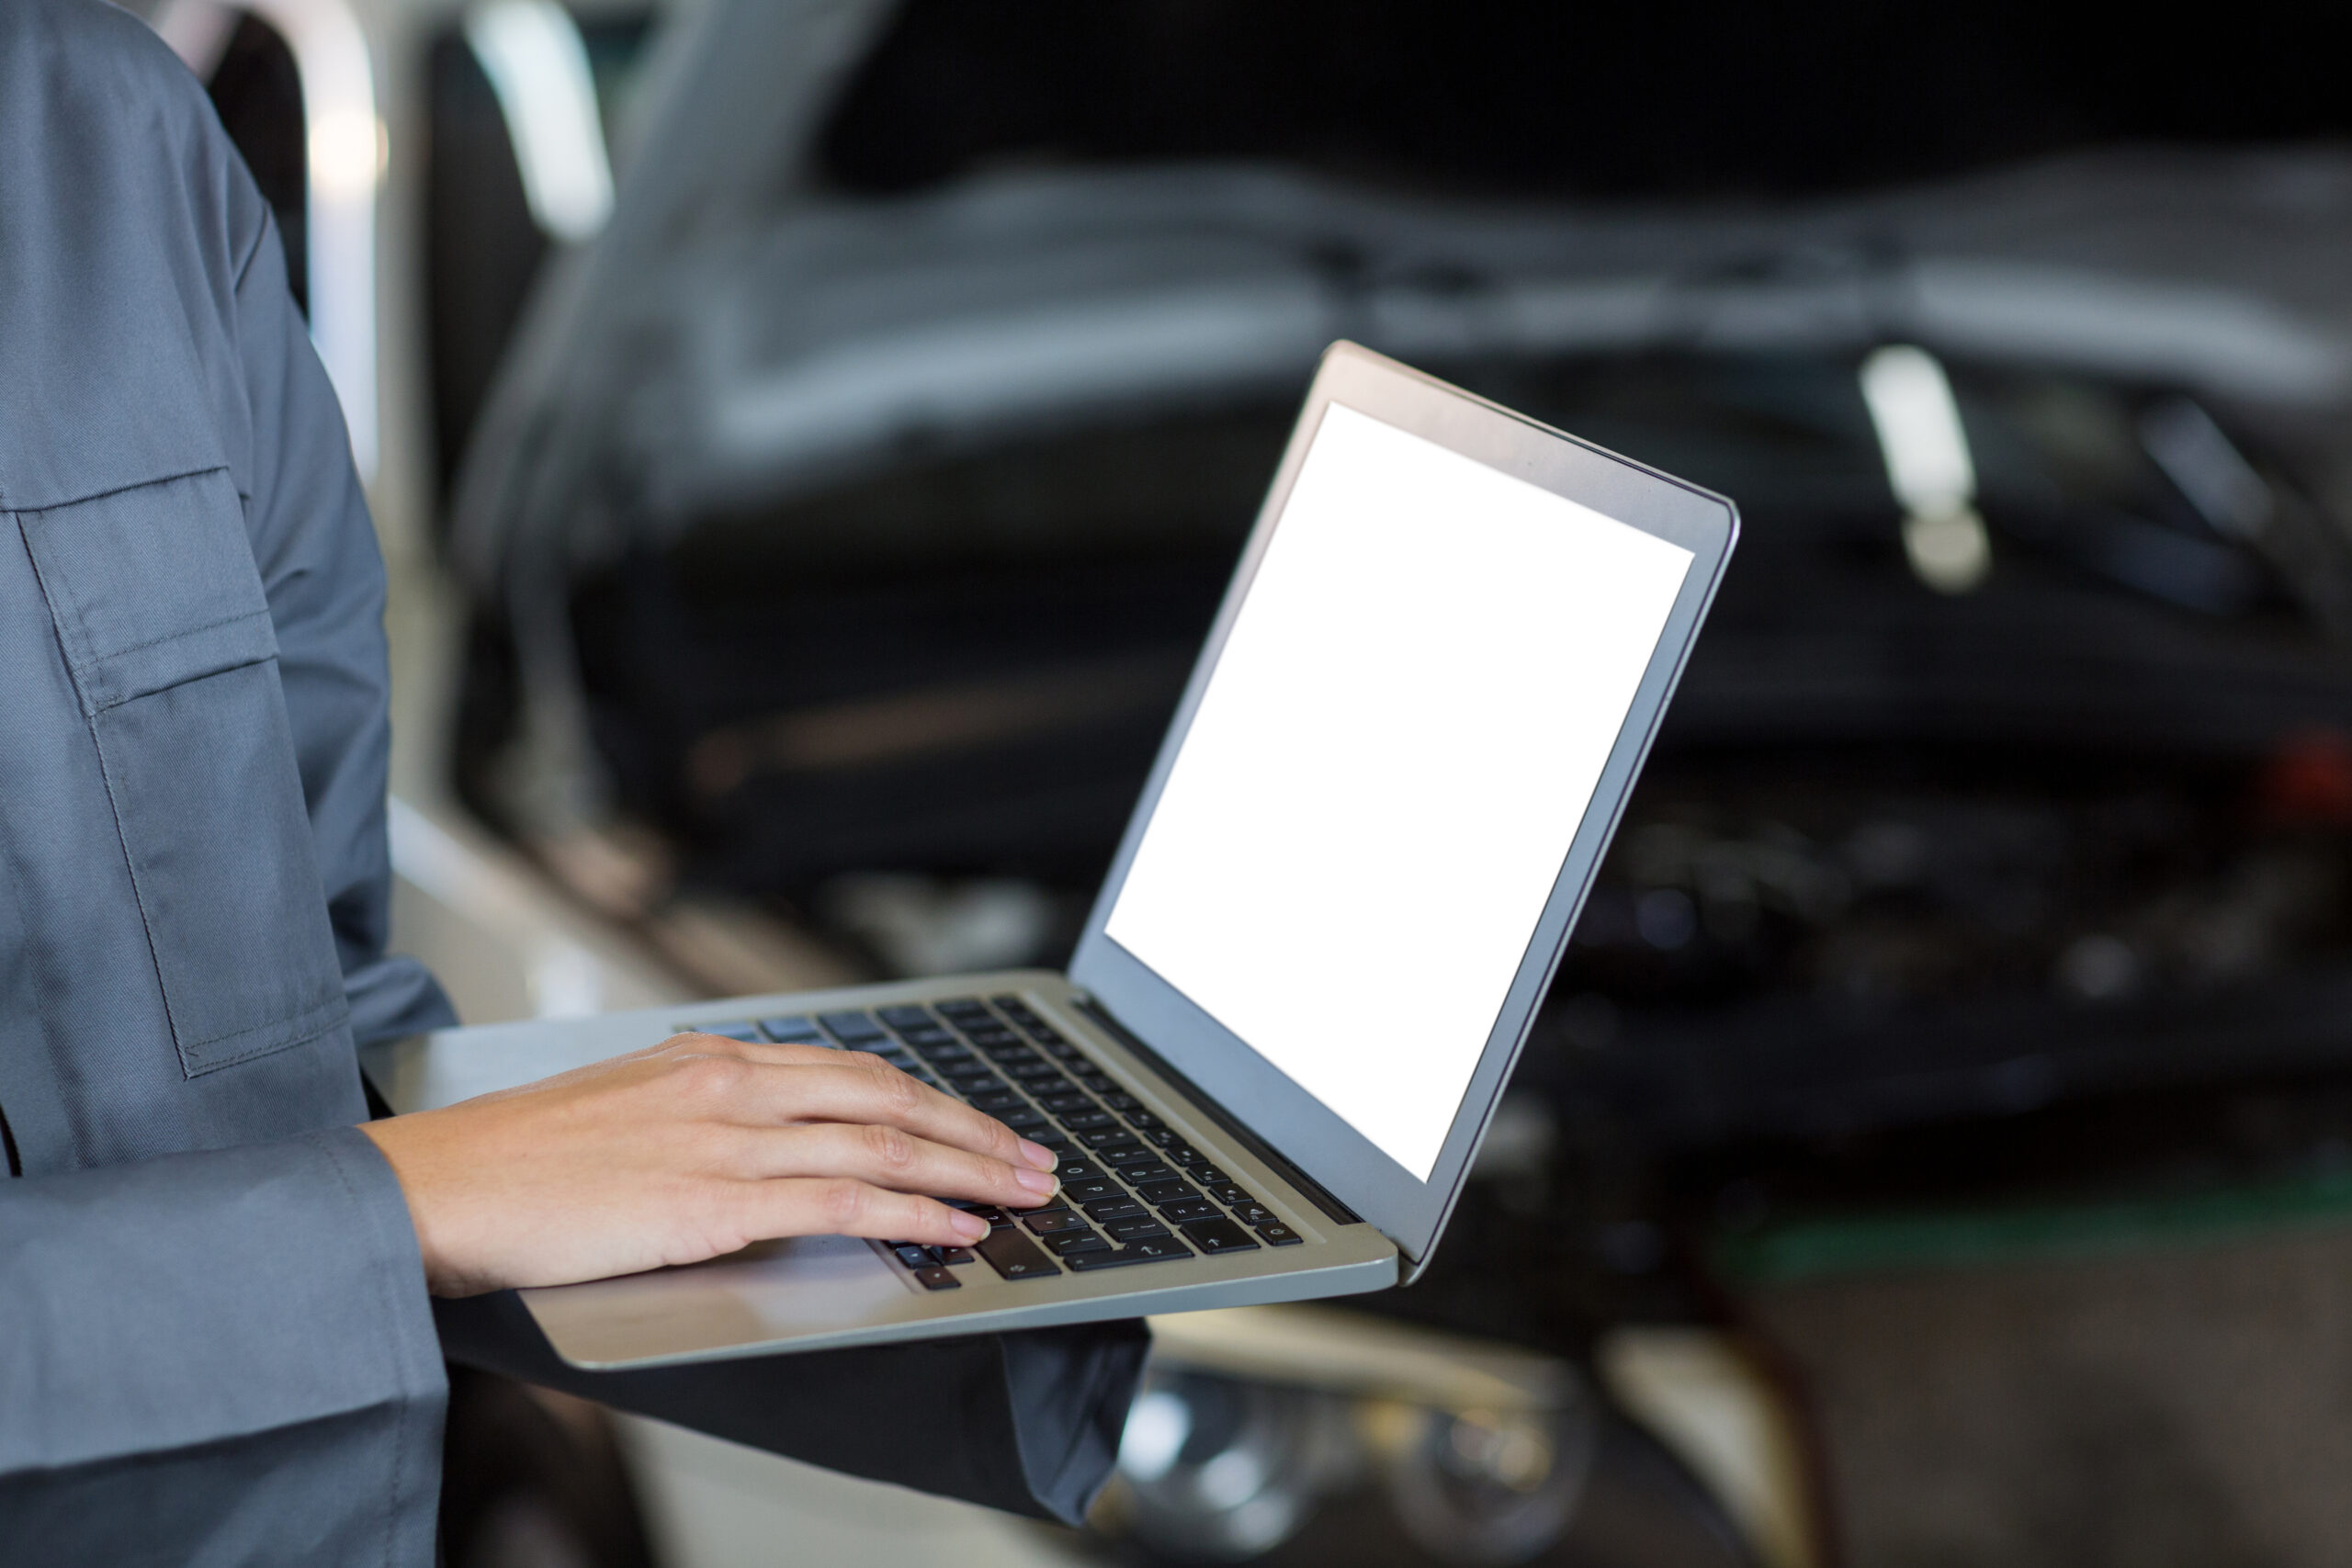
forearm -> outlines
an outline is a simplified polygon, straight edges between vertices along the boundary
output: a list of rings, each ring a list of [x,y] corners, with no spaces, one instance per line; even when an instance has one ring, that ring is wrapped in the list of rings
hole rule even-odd
[[[642,1371],[590,1373],[556,1357],[515,1295],[503,1292],[435,1303],[448,1359],[819,1465],[1032,1517],[1078,1523],[1111,1472],[1125,1419],[1150,1343],[1142,1323],[1136,1321]]]

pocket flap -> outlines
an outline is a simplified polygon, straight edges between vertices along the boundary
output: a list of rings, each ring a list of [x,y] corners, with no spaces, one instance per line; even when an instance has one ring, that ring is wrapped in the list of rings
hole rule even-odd
[[[173,685],[272,658],[278,651],[265,594],[244,528],[242,504],[227,469],[216,468],[17,516],[57,626],[64,653],[86,712],[93,714]]]

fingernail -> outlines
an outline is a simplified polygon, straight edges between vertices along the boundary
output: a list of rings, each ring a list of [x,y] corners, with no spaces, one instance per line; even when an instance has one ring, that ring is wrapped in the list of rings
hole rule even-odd
[[[1019,1152],[1023,1159],[1040,1171],[1051,1171],[1059,1162],[1058,1156],[1051,1149],[1022,1138],[1019,1142]]]
[[[1057,1183],[1054,1176],[1047,1172],[1034,1170],[1015,1170],[1015,1178],[1027,1190],[1041,1195],[1048,1194],[1057,1189]]]
[[[977,1241],[985,1237],[989,1230],[989,1224],[978,1216],[958,1211],[951,1224],[956,1232],[967,1241]]]

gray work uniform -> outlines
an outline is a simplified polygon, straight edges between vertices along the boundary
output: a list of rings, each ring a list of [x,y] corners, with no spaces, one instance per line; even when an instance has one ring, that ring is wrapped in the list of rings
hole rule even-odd
[[[0,1558],[10,1562],[430,1563],[447,1353],[839,1466],[1031,1512],[1073,1517],[1102,1479],[1142,1355],[1139,1330],[1061,1332],[603,1380],[560,1368],[507,1296],[447,1306],[437,1326],[400,1189],[357,1123],[367,1116],[354,1044],[451,1021],[439,990],[413,962],[387,955],[386,687],[381,566],[335,402],[289,299],[278,234],[196,83],[135,19],[90,0],[0,0],[0,1102],[11,1179],[0,1179]]]

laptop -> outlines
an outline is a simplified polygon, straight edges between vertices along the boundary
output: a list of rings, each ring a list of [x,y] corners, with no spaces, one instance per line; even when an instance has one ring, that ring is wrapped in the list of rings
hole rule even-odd
[[[647,1366],[1341,1295],[1408,1283],[1428,1266],[1721,578],[1738,532],[1733,503],[1344,342],[1330,347],[1068,970],[994,973],[446,1032],[368,1053],[369,1073],[398,1110],[425,1109],[653,1043],[682,1029],[874,1053],[1060,1153],[1060,1192],[1037,1211],[986,1210],[990,1235],[968,1249],[826,1236],[775,1241],[699,1265],[521,1293],[557,1353],[583,1369]]]

